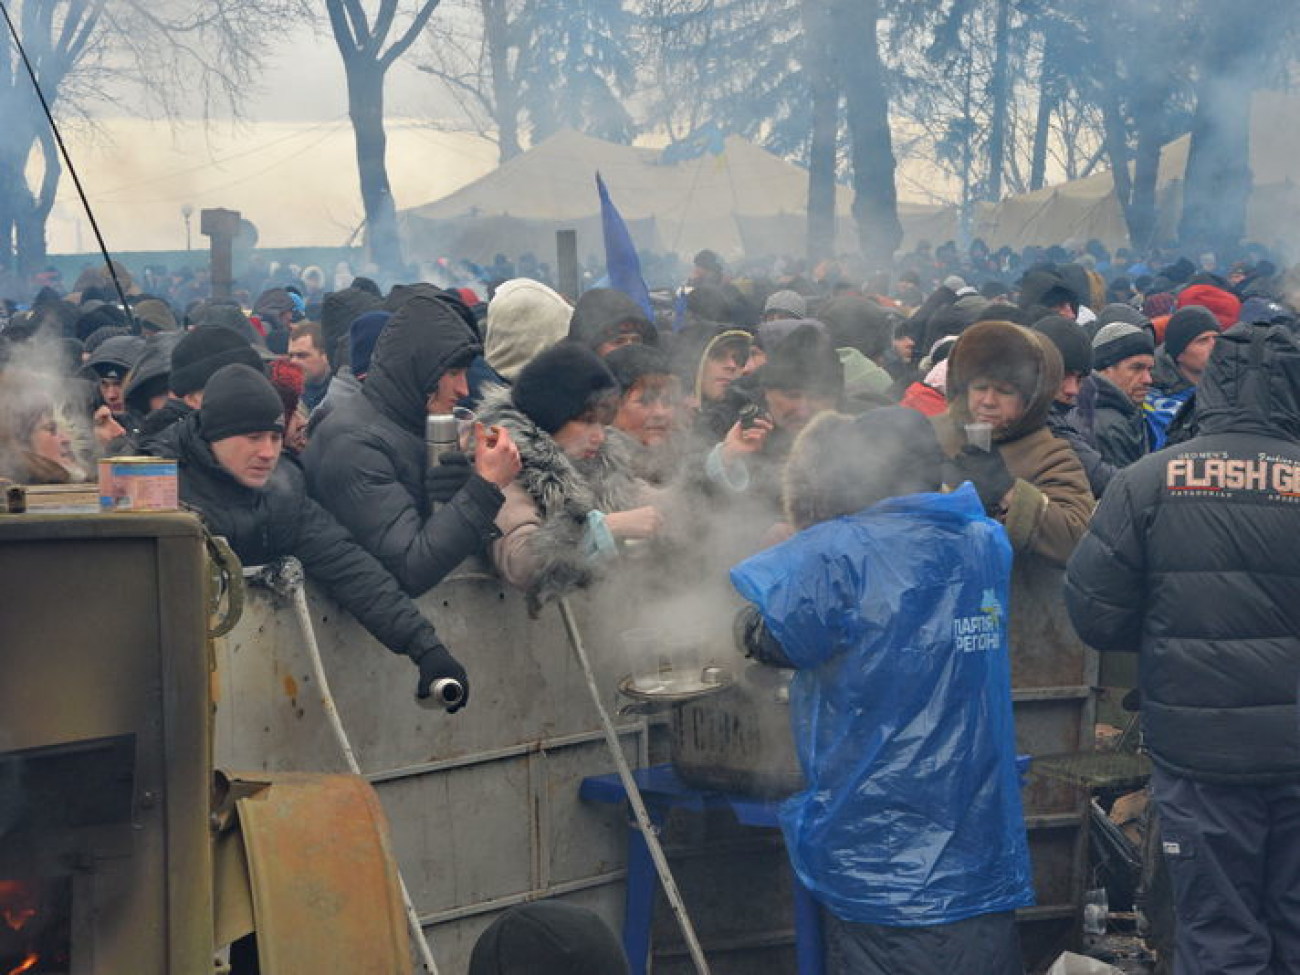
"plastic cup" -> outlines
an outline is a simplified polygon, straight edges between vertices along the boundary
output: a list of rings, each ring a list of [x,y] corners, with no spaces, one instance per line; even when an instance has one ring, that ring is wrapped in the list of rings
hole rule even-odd
[[[458,441],[462,451],[470,450],[470,444],[477,418],[476,412],[466,407],[457,406],[450,412],[456,422]]]
[[[984,422],[973,422],[965,424],[965,432],[967,443],[979,450],[987,452],[992,450],[992,436],[993,428],[991,424]]]

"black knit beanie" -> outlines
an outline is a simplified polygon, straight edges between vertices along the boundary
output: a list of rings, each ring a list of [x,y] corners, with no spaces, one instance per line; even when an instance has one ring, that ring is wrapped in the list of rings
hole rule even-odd
[[[125,327],[129,328],[130,322],[125,313],[117,305],[101,304],[93,309],[82,313],[76,323],[76,338],[84,340],[100,328],[110,327],[114,328]]]
[[[1218,320],[1209,309],[1199,305],[1188,305],[1172,314],[1166,326],[1164,338],[1165,350],[1170,357],[1176,360],[1193,340],[1207,332],[1218,334],[1221,330]]]
[[[501,915],[485,930],[472,951],[468,975],[627,975],[629,966],[617,938],[604,922],[590,910],[558,901],[540,901],[512,908]]]
[[[604,357],[604,361],[625,393],[638,381],[648,375],[670,375],[672,371],[668,356],[660,349],[642,344],[634,343],[617,348]]]
[[[567,422],[580,416],[594,406],[604,393],[618,388],[617,382],[607,366],[594,352],[578,342],[564,340],[539,354],[523,368],[512,388],[512,399],[515,405],[548,434],[553,434]]]
[[[1062,358],[1064,372],[1086,375],[1093,369],[1093,350],[1086,330],[1076,322],[1059,315],[1049,315],[1034,323],[1033,328],[1049,339],[1056,347]]]
[[[235,331],[221,326],[205,326],[190,332],[178,342],[171,355],[170,389],[178,396],[203,390],[216,371],[229,364],[240,363],[259,371],[262,367],[261,358],[249,343]]]
[[[210,443],[238,435],[284,430],[284,406],[279,394],[261,371],[240,363],[222,366],[208,379],[200,412],[200,429],[203,437]]]

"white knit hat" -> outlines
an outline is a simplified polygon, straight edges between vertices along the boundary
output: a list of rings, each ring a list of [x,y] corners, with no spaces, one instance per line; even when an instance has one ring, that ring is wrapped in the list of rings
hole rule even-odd
[[[488,365],[506,380],[513,382],[525,365],[539,353],[567,336],[573,307],[558,293],[546,285],[532,279],[516,278],[504,283],[497,288],[487,310],[484,354]]]

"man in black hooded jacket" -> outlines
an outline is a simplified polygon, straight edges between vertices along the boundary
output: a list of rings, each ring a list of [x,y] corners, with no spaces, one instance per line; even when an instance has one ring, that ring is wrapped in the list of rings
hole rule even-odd
[[[181,501],[200,512],[211,533],[224,536],[244,565],[262,565],[291,554],[301,562],[307,575],[351,613],[379,641],[395,652],[408,655],[420,670],[416,697],[427,698],[434,682],[447,677],[461,682],[465,695],[449,712],[467,704],[469,686],[465,670],[447,650],[434,630],[388,572],[322,508],[306,496],[302,478],[295,465],[280,463],[285,411],[278,393],[261,372],[241,363],[220,368],[207,383],[203,405],[160,433],[149,446],[156,455],[177,458]]]
[[[623,292],[610,288],[592,288],[583,293],[575,305],[570,323],[569,338],[585,345],[602,357],[614,349],[626,344],[639,343],[654,346],[658,345],[658,334],[653,324],[638,304]]]
[[[1115,475],[1068,567],[1065,597],[1076,632],[1099,651],[1138,652],[1144,739],[1156,767],[1151,779],[1178,913],[1177,973],[1300,973],[1300,742],[1297,731],[1297,681],[1300,677],[1300,362],[1300,348],[1283,327],[1237,325],[1219,337],[1197,396],[1198,437],[1144,458]]]
[[[480,437],[472,466],[463,455],[444,456],[440,465],[429,468],[424,437],[428,414],[449,412],[467,392],[466,369],[482,350],[477,337],[461,316],[432,291],[410,295],[393,315],[377,340],[362,393],[341,400],[314,432],[304,458],[310,493],[414,596],[431,589],[467,557],[498,536],[494,520],[504,500],[503,490],[519,471],[518,450],[503,430],[493,447]]]

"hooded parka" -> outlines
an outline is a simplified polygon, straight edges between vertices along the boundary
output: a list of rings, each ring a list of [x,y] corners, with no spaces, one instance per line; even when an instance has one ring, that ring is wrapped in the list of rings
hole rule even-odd
[[[1256,784],[1300,780],[1296,694],[1300,671],[1300,553],[1295,541],[1300,522],[1300,348],[1282,327],[1239,324],[1221,335],[1197,392],[1197,438],[1146,457],[1116,476],[1070,564],[1064,594],[1079,635],[1100,651],[1138,652],[1144,741],[1154,761],[1168,772],[1184,778],[1223,784]]]
[[[393,316],[378,339],[362,394],[342,399],[313,433],[303,458],[310,492],[352,535],[390,571],[408,593],[419,595],[435,585],[462,561],[497,536],[493,521],[504,499],[498,487],[474,473],[452,500],[432,511],[424,486],[427,458],[424,438],[428,399],[447,370],[466,367],[481,350],[475,333],[440,298],[422,294],[409,298]]]
[[[617,336],[624,327],[635,330],[644,344],[658,345],[658,334],[654,325],[635,301],[624,293],[612,288],[593,288],[583,293],[574,308],[569,327],[568,338],[586,345],[594,351],[605,341]]]

